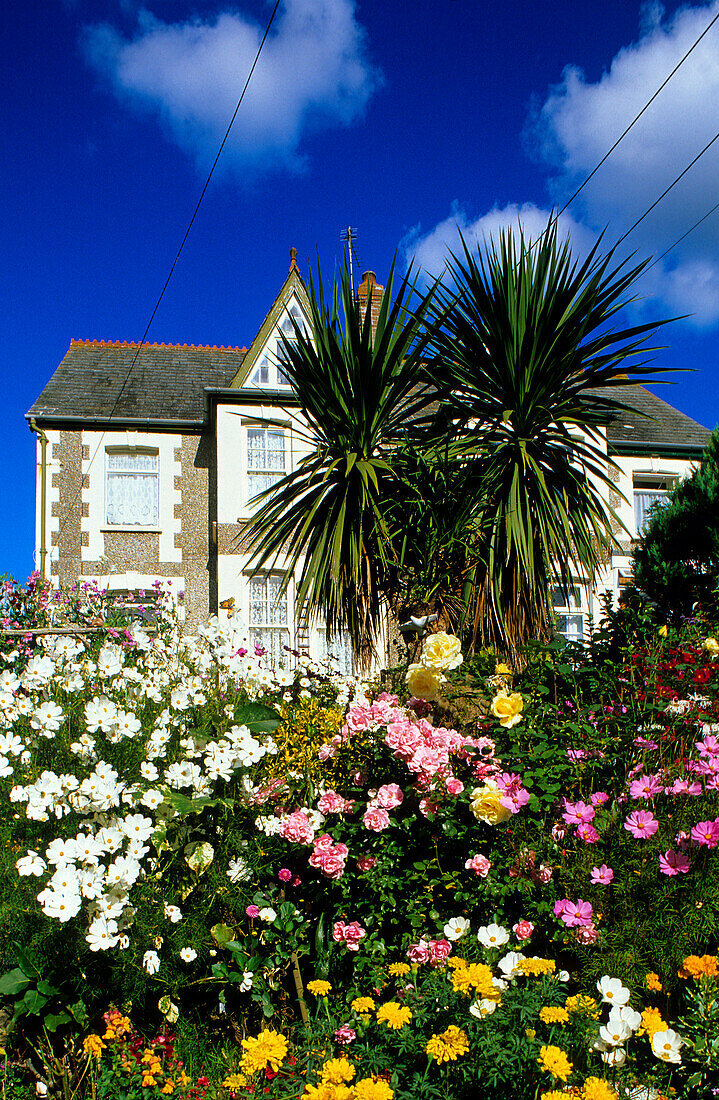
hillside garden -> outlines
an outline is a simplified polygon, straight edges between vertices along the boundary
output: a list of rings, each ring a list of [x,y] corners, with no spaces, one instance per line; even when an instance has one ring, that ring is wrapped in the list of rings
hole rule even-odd
[[[442,632],[426,637],[416,658],[377,682],[359,683],[298,657],[287,671],[267,669],[261,652],[247,651],[234,618],[213,619],[197,638],[182,636],[171,600],[153,603],[146,623],[120,614],[93,588],[53,595],[36,582],[6,595],[6,633],[0,654],[0,1007],[2,1098],[114,1099],[267,1097],[271,1100],[478,1100],[504,1092],[525,1100],[709,1097],[719,1090],[719,643],[705,621],[657,631],[628,612],[608,617],[584,649],[556,641],[527,647],[521,672],[514,672],[486,649],[465,660],[458,639]],[[32,633],[61,622],[85,634]]]

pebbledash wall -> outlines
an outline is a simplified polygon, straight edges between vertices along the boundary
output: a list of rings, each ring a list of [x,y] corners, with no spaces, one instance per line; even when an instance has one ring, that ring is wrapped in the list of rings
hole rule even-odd
[[[180,435],[157,432],[47,429],[45,544],[48,550],[49,576],[54,583],[67,586],[79,581],[93,581],[112,590],[136,592],[150,589],[157,580],[168,582],[179,600],[181,613],[191,630],[209,617],[216,572],[211,546],[211,483],[215,477],[214,440],[210,433]],[[156,524],[130,526],[107,523],[107,455],[115,450],[134,451],[158,454],[158,514]],[[41,448],[38,440],[37,471],[36,547],[41,546]]]

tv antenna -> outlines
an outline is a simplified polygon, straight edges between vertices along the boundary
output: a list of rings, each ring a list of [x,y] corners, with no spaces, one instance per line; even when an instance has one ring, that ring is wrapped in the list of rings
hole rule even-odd
[[[354,251],[353,244],[357,237],[357,229],[349,226],[343,232],[341,238],[342,242],[347,244],[348,257],[349,261],[349,270],[352,293],[354,296],[353,265],[353,255]]]

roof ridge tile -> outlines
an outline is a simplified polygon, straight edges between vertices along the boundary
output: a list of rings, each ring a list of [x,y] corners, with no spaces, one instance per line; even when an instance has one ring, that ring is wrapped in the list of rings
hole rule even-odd
[[[114,340],[101,340],[79,339],[71,338],[70,345],[105,347],[123,347],[134,348],[138,347],[155,348],[180,348],[198,350],[240,352],[246,352],[248,348],[244,346],[206,345],[201,345],[182,343],[145,343],[141,345],[137,342]]]

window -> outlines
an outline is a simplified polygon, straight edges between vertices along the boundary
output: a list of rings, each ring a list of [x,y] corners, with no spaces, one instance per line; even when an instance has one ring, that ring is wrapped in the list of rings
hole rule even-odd
[[[584,616],[582,608],[582,599],[581,588],[577,585],[572,587],[565,593],[558,587],[552,588],[552,600],[555,613],[556,632],[561,635],[568,641],[582,642],[584,634]]]
[[[315,641],[314,652],[319,663],[329,663],[331,672],[336,672],[351,678],[354,674],[354,668],[351,641],[347,635],[342,635],[332,638],[328,644],[325,630],[318,628],[315,632]]]
[[[636,537],[641,537],[649,519],[652,506],[657,505],[662,505],[668,501],[674,485],[674,478],[646,477],[640,477],[634,476],[634,509]]]
[[[265,651],[265,660],[268,666],[274,669],[288,666],[289,656],[285,647],[290,645],[290,635],[288,629],[288,599],[287,592],[281,592],[281,576],[274,574],[251,577],[249,581],[249,612],[250,640],[253,645],[262,647]]]
[[[248,501],[280,480],[286,471],[285,430],[256,426],[247,426],[247,497]]]
[[[106,522],[108,526],[130,526],[157,527],[159,523],[159,455],[157,451],[131,449],[106,451]]]
[[[279,358],[282,352],[282,340],[276,330],[274,335],[269,339],[252,375],[251,382],[255,385],[266,387],[287,387],[291,384],[279,365]],[[300,309],[295,301],[286,309],[279,325],[279,331],[289,343],[295,343],[295,325],[293,321],[299,326],[304,327],[304,320]]]

